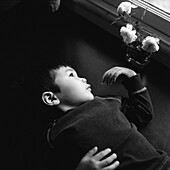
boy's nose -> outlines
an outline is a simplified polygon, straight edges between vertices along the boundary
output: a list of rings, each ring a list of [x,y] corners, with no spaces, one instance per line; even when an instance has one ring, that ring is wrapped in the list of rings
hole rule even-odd
[[[87,80],[85,78],[81,78],[82,82],[87,83]]]

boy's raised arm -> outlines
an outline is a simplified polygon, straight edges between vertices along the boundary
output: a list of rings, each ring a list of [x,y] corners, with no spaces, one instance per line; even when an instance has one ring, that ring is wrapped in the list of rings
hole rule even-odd
[[[152,119],[154,114],[153,109],[152,103],[150,98],[149,93],[146,87],[144,87],[142,83],[139,75],[137,75],[133,77],[126,80],[122,82],[123,84],[126,88],[128,90],[129,96],[128,98],[124,98],[122,102],[123,102],[122,110],[123,112],[129,120],[130,121],[136,124],[138,127],[146,124]]]
[[[128,68],[122,67],[114,67],[107,71],[106,71],[104,75],[103,76],[103,83],[107,83],[105,84],[110,85],[113,83],[118,79],[119,79],[128,91],[129,97],[123,99],[122,110],[122,111],[126,116],[129,120],[129,121],[134,123],[138,126],[143,125],[150,121],[152,119],[153,115],[153,110],[152,103],[147,89],[142,83],[139,74]]]

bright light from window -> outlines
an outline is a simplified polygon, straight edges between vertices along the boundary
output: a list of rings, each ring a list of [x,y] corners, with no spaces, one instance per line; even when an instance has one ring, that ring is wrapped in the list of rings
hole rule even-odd
[[[170,13],[170,1],[168,0],[142,0],[149,3],[157,7],[162,10],[164,10],[166,12]]]

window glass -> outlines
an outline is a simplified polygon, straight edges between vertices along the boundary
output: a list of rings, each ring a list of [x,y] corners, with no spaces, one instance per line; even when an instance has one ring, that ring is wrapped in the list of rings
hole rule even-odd
[[[142,0],[147,2],[148,2],[148,3],[153,5],[163,10],[168,13],[170,13],[170,1],[168,0]]]

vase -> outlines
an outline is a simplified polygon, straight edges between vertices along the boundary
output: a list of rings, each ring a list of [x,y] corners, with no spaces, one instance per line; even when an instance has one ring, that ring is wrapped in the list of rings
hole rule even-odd
[[[132,46],[127,46],[126,53],[126,59],[128,63],[130,63],[136,67],[140,69],[142,69],[149,63],[151,59],[151,55],[152,53],[142,50],[144,49],[134,47]]]

